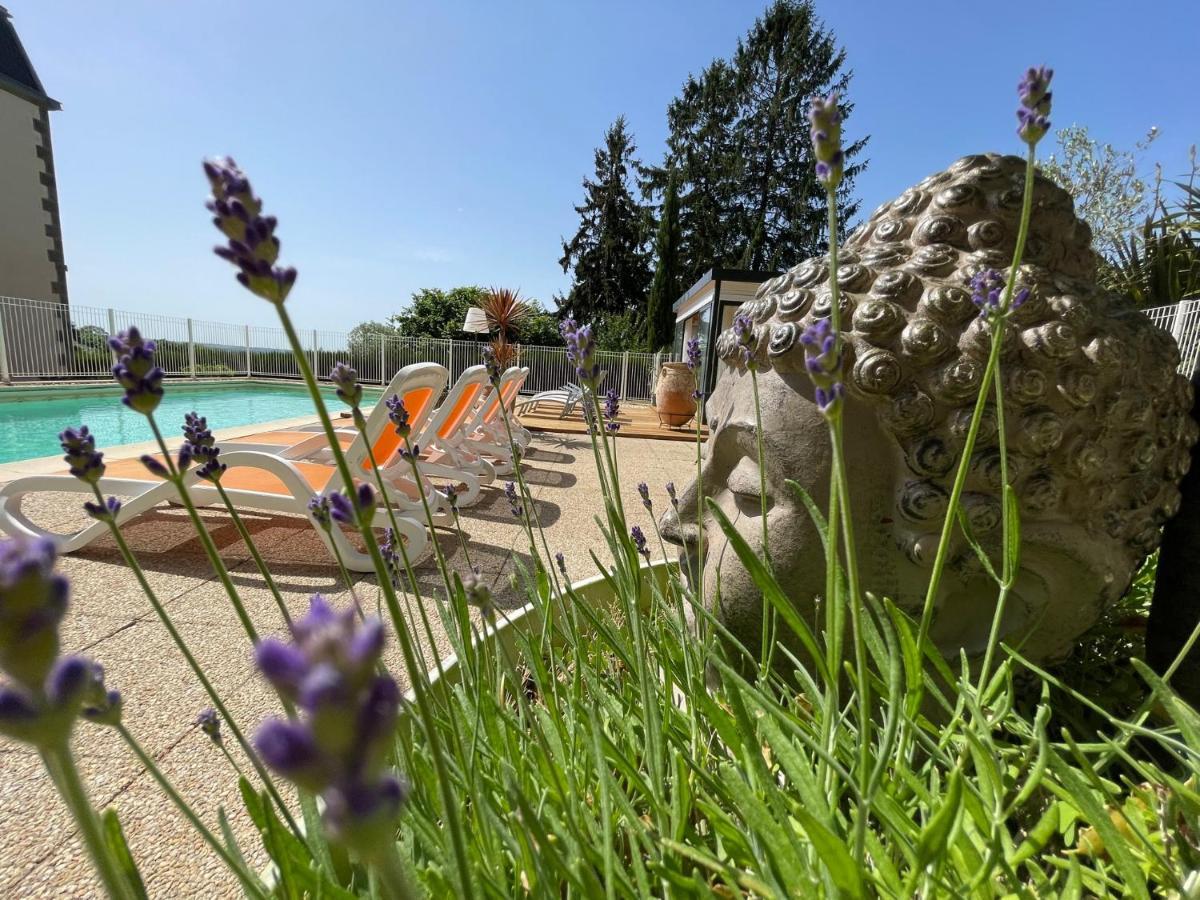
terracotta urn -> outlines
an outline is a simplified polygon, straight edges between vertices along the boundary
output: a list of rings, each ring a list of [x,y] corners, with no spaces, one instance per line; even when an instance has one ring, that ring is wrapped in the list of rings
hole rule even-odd
[[[673,427],[679,427],[687,424],[695,414],[697,404],[695,399],[696,383],[694,374],[684,362],[665,362],[660,371],[656,388],[656,409],[660,423]]]

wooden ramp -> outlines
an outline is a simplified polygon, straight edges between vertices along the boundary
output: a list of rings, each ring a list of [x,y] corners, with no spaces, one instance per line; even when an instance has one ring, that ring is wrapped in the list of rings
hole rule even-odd
[[[617,433],[618,437],[632,437],[665,440],[692,441],[696,440],[695,419],[682,428],[672,428],[659,424],[656,412],[653,406],[643,403],[622,402],[617,420],[621,427]],[[589,429],[579,409],[564,418],[559,418],[553,405],[545,404],[542,409],[519,416],[521,424],[531,432],[552,432],[574,434],[586,434]],[[707,426],[701,426],[701,438],[706,439],[708,435]]]

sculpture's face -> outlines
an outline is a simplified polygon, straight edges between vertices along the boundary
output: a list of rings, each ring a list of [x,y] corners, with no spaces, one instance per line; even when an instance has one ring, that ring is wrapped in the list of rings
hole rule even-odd
[[[768,552],[763,552],[762,510],[752,381],[748,371],[724,370],[706,409],[711,434],[703,449],[701,473],[705,494],[721,509],[758,559],[769,559],[777,580],[800,611],[818,631],[817,603],[825,593],[826,566],[822,542],[802,496],[786,482],[796,481],[823,512],[828,511],[831,459],[828,425],[814,403],[812,386],[804,374],[767,371],[758,374],[766,469]],[[1038,660],[1062,656],[1071,643],[1128,584],[1129,558],[1108,553],[1071,523],[1028,523],[1023,541],[1021,575],[1007,601],[998,637],[1021,645],[1026,655]],[[845,408],[843,427],[857,552],[864,587],[918,616],[925,597],[940,521],[917,538],[917,553],[902,550],[909,528],[896,511],[896,499],[907,473],[891,439],[870,407],[850,401]],[[686,573],[702,548],[706,594],[710,607],[719,584],[721,621],[754,653],[761,642],[762,595],[710,511],[705,515],[703,536],[697,527],[699,493],[695,480],[680,495],[678,512],[669,512],[661,522],[665,537],[679,546],[679,562]],[[983,649],[994,617],[997,589],[959,533],[955,536],[935,606],[937,613],[931,637],[950,658],[962,647],[972,656]],[[1001,558],[997,534],[983,540],[993,560]]]
[[[1008,479],[1020,504],[1021,563],[998,632],[1037,661],[1060,657],[1126,587],[1139,561],[1158,545],[1161,524],[1179,507],[1179,484],[1197,436],[1188,381],[1173,371],[1179,360],[1174,342],[1123,299],[1097,288],[1088,228],[1075,217],[1067,193],[1039,176],[1034,189],[1034,216],[1019,281],[1030,297],[1007,321],[998,378],[1004,387]],[[845,358],[844,439],[855,542],[863,588],[919,614],[991,344],[990,328],[971,302],[967,284],[981,268],[1006,266],[1017,231],[1025,163],[1014,157],[968,156],[883,206],[846,243],[838,271]],[[768,548],[763,545],[752,376],[732,333],[724,333],[713,348],[724,363],[706,411],[712,434],[704,450],[702,485],[759,557],[769,559],[780,585],[817,628],[816,602],[825,592],[825,562],[820,539],[803,500],[786,482],[796,480],[822,510],[828,507],[831,457],[827,424],[816,408],[797,335],[832,311],[828,262],[814,258],[767,282],[741,311],[751,319],[750,345],[759,387],[766,465]],[[957,527],[937,594],[932,636],[948,656],[981,651],[992,625],[998,589]],[[761,631],[761,596],[711,516],[704,517],[705,603],[717,607],[725,624],[757,655]],[[1001,475],[996,414],[985,413],[963,485],[962,510],[971,530],[998,569],[1001,556]],[[699,492],[693,483],[663,524],[667,537],[696,551]]]

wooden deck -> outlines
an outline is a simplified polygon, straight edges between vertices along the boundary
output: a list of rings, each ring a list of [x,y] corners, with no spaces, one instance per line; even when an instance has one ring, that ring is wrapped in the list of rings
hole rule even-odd
[[[692,441],[696,440],[695,419],[681,428],[672,428],[659,424],[654,406],[642,403],[622,402],[617,420],[621,427],[617,436],[682,441]],[[521,415],[520,420],[524,427],[533,432],[553,432],[573,434],[586,434],[588,429],[582,414],[577,410],[565,418],[559,418],[553,405],[547,403],[535,412]],[[708,431],[706,426],[701,426],[701,438],[707,438]]]

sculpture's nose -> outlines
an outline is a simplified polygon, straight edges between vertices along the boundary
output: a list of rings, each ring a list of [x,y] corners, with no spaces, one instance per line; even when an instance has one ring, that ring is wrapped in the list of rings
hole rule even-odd
[[[690,552],[694,550],[699,540],[699,532],[696,513],[696,493],[693,484],[680,494],[678,503],[672,504],[660,518],[659,527],[663,537],[666,541],[681,547]]]

